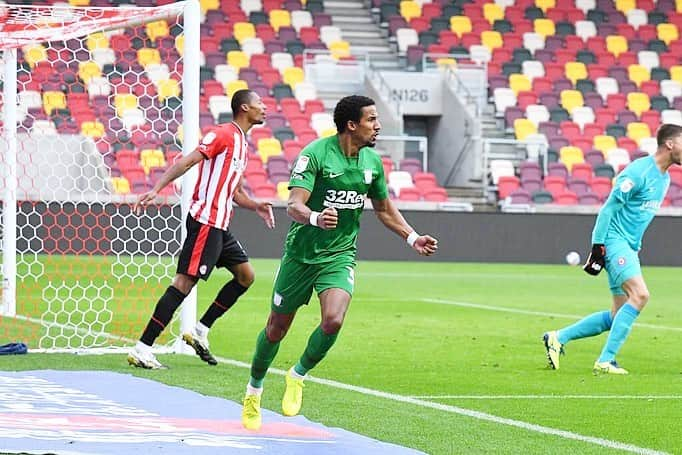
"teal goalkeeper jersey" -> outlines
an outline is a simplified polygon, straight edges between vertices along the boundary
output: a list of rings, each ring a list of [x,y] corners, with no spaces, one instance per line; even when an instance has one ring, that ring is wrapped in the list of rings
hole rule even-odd
[[[657,166],[653,156],[636,159],[624,169],[618,176],[608,199],[600,211],[592,234],[592,243],[602,244],[612,240],[625,240],[635,251],[640,249],[643,235],[661,205],[669,186],[670,178],[668,172],[662,173]]]
[[[355,255],[357,235],[366,197],[379,200],[386,199],[388,195],[381,158],[372,148],[366,147],[360,149],[356,157],[346,157],[339,144],[338,135],[315,140],[303,149],[292,170],[289,188],[300,187],[311,192],[307,205],[311,210],[319,212],[329,207],[335,207],[338,213],[338,223],[336,229],[324,230],[314,226],[292,222],[285,243],[285,254],[303,263],[322,263],[332,261],[341,255],[348,254]]]

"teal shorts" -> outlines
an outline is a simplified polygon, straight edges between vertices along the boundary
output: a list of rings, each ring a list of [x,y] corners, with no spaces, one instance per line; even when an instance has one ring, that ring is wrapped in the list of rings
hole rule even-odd
[[[605,242],[606,254],[606,259],[605,263],[610,290],[613,295],[625,295],[625,291],[621,288],[624,282],[634,277],[642,275],[640,263],[637,251],[633,250],[626,242],[622,241]]]
[[[282,259],[275,280],[271,303],[272,311],[283,314],[290,314],[296,312],[299,307],[308,303],[314,290],[319,294],[329,288],[342,289],[352,296],[354,287],[354,277],[355,259],[353,255],[339,257],[330,262],[315,264],[305,264],[285,255]]]

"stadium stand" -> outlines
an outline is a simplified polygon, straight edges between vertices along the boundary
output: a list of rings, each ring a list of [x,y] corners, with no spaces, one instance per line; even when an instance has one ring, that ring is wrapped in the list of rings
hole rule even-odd
[[[19,105],[21,110],[33,113],[21,127],[34,133],[82,134],[93,139],[110,169],[114,191],[119,194],[146,191],[180,152],[182,117],[178,110],[163,111],[164,106],[178,106],[182,88],[179,76],[170,63],[180,57],[183,37],[170,21],[160,20],[138,27],[127,28],[113,33],[94,33],[87,38],[87,49],[70,49],[68,40],[57,52],[39,45],[25,46],[19,53],[20,68],[31,75],[19,75]],[[263,127],[253,129],[249,136],[250,164],[245,176],[247,188],[257,197],[286,198],[288,193],[281,183],[287,179],[291,164],[303,147],[312,140],[334,134],[336,130],[330,115],[317,95],[315,86],[307,81],[302,65],[302,49],[328,49],[336,59],[349,56],[350,45],[324,12],[324,3],[319,1],[268,1],[253,0],[227,1],[201,1],[203,20],[201,28],[202,64],[201,73],[200,129],[204,135],[214,124],[231,121],[230,98],[237,89],[250,88],[259,93],[268,107],[268,119]],[[412,22],[424,14],[436,16],[435,5],[422,8],[419,2],[403,2],[399,13]],[[415,200],[441,200],[445,191],[436,184],[427,187],[417,186]],[[150,133],[149,122],[168,122],[170,131],[179,137],[159,137]],[[89,0],[80,3],[93,6],[115,6],[130,2]],[[71,52],[77,66],[63,64],[58,52]],[[141,76],[139,81],[123,76],[127,68],[134,68]],[[404,182],[408,187],[415,187],[412,171]],[[168,2],[163,0],[147,1],[151,7]],[[114,110],[109,107],[108,97],[113,96]],[[55,66],[62,71],[55,78]],[[56,2],[42,1],[32,3],[51,4]],[[163,113],[151,118],[152,111]]]

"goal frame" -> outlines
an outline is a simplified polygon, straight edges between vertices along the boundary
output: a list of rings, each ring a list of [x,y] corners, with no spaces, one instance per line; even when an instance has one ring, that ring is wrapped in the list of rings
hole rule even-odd
[[[2,299],[0,303],[0,317],[12,318],[17,316],[17,195],[17,118],[18,114],[17,67],[17,47],[29,44],[50,41],[43,35],[38,36],[31,42],[25,31],[15,44],[7,44],[0,48],[4,62],[3,95],[4,99],[3,118],[3,139],[5,143],[5,190],[2,195],[3,206],[2,221]],[[185,0],[174,4],[176,9],[182,8],[184,39],[182,85],[182,95],[183,131],[182,156],[190,154],[198,145],[200,133],[199,125],[200,63],[200,30],[201,12],[199,0]],[[196,286],[185,299],[180,312],[180,333],[190,330],[196,324],[197,301]],[[196,169],[191,169],[182,177],[181,194],[181,211],[183,221],[187,215],[197,174]],[[158,15],[148,19],[119,22],[113,25],[67,33],[67,38],[81,38],[93,32],[102,32],[113,29],[135,25],[162,18]],[[113,11],[119,8],[48,6],[40,6],[36,8],[66,11],[106,10]],[[179,336],[172,344],[172,351],[180,353],[190,353],[189,349]],[[180,223],[182,241],[187,236],[184,222]],[[117,348],[104,348],[108,353]],[[61,349],[47,349],[52,352],[65,350]],[[31,6],[17,5],[23,8],[31,8]],[[77,350],[88,352],[87,348]],[[42,349],[32,349],[32,351],[42,351]],[[64,39],[63,33],[59,38]]]

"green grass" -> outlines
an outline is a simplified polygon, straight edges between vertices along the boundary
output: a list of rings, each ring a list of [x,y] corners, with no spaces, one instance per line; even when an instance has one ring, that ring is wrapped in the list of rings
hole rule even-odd
[[[440,396],[425,400],[588,436],[673,453],[682,453],[682,359],[678,348],[682,332],[682,314],[679,310],[679,268],[645,268],[645,276],[653,298],[637,322],[655,327],[635,326],[618,359],[632,374],[626,377],[594,377],[590,369],[606,337],[602,336],[570,343],[559,371],[548,371],[540,338],[544,330],[559,328],[581,316],[610,306],[606,277],[591,278],[572,266],[361,262],[356,272],[356,292],[341,335],[326,359],[312,372],[313,376],[403,396]],[[536,432],[440,410],[309,382],[306,388],[302,414],[314,421],[436,454],[467,453],[615,453],[619,451],[594,444]],[[123,355],[77,356],[66,354],[33,354],[0,359],[0,369],[15,370],[48,369],[93,370],[101,369],[129,373],[239,402],[248,376],[248,369],[223,363],[212,369],[193,357],[177,355],[158,356],[171,369],[151,372],[128,368]],[[249,362],[257,336],[269,313],[269,297],[277,260],[254,260],[258,278],[252,288],[211,331],[211,350],[220,357]],[[299,313],[272,366],[286,370],[300,357],[310,331],[319,323],[319,305],[315,299]],[[278,412],[283,388],[282,377],[271,373],[266,379],[263,406]],[[199,288],[199,312],[209,304],[228,275],[221,270]],[[168,281],[156,285],[129,302],[129,306],[148,311]],[[544,395],[565,396],[672,396],[678,398],[540,398]],[[114,285],[113,294],[124,292],[133,296],[130,282]],[[2,318],[0,334],[13,333],[6,327],[23,325]],[[133,322],[127,333],[139,334],[143,327]],[[117,324],[126,324],[125,315],[116,314]],[[19,299],[36,299],[36,295],[19,295]],[[490,396],[498,398],[476,399],[462,396]],[[532,396],[536,398],[499,398],[503,396]],[[46,261],[45,270],[60,266]],[[69,268],[77,275],[80,266],[73,264]],[[40,281],[27,291],[35,294]],[[464,303],[494,308],[475,308]]]

